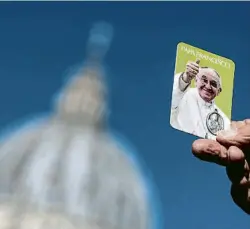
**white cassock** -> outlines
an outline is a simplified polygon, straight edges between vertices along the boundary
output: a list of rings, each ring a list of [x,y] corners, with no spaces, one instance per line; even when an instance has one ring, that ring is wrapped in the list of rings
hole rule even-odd
[[[199,95],[197,88],[190,88],[190,85],[184,82],[180,76],[183,73],[175,74],[174,81],[172,97],[171,114],[170,121],[171,125],[175,128],[192,134],[203,138],[214,139],[217,137],[209,132],[206,122],[208,114],[217,110],[217,113],[219,113],[223,119],[224,123],[224,129],[230,128],[230,121],[226,115],[221,111],[221,109],[216,106],[215,102],[209,103],[205,102]],[[186,88],[183,92],[179,87]]]

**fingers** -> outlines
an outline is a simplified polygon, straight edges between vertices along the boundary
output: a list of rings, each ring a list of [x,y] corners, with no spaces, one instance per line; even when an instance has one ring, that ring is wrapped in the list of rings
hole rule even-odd
[[[229,147],[229,149],[217,142],[212,140],[204,139],[199,139],[194,142],[192,146],[192,151],[195,156],[202,160],[210,162],[213,162],[217,164],[225,166],[235,164],[235,166],[238,164],[244,167],[244,164],[242,164],[245,160],[245,156],[242,150],[234,146]]]
[[[245,156],[242,150],[237,147],[234,146],[230,146],[227,153],[228,153],[228,157],[230,164],[234,163],[238,164],[239,163],[243,163],[245,160]]]
[[[250,189],[249,170],[249,166],[247,162],[244,157],[244,154],[242,150],[232,145],[227,151],[227,148],[221,145],[216,141],[204,139],[201,139],[194,142],[192,148],[193,154],[197,157],[201,159],[209,162],[213,162],[220,165],[226,166],[227,170],[227,174],[232,183],[231,195],[235,203],[244,211],[248,214],[250,214]]]
[[[194,155],[200,159],[206,161],[215,163],[226,167],[227,174],[229,178],[232,183],[231,190],[231,195],[235,203],[244,211],[248,214],[250,214],[250,147],[250,119],[243,120],[245,121],[232,122],[230,129],[220,132],[217,137],[216,141],[204,139],[197,140],[193,143],[192,150]]]
[[[227,166],[226,170],[228,177],[233,184],[235,184],[243,186],[250,188],[249,171],[249,166],[246,160],[242,161],[244,162],[234,163],[233,163],[228,166]]]
[[[192,150],[194,155],[198,158],[204,161],[215,163],[227,167],[227,174],[232,183],[235,183],[248,184],[248,180],[246,180],[249,174],[249,169],[248,164],[245,159],[245,156],[242,150],[234,146],[229,147],[229,149],[221,145],[217,142],[212,140],[202,139],[198,140],[197,140],[193,143]]]
[[[231,190],[231,194],[232,198],[237,205],[244,211],[248,214],[250,214],[250,183],[249,174],[250,170],[249,169],[249,165],[247,160],[242,161],[244,154],[242,150],[236,147],[231,146],[229,149],[229,154],[231,159],[233,159],[238,155],[237,159],[241,158],[241,160],[232,160],[233,163],[230,163],[227,167],[227,174],[232,183]]]
[[[249,192],[249,188],[244,186],[232,184],[231,189],[231,195],[234,202],[244,211],[248,214],[250,214],[250,203]]]
[[[198,71],[197,72],[199,71],[199,64],[198,64],[195,62],[188,62],[186,66],[188,68],[194,71]]]
[[[194,78],[199,72],[199,62],[201,61],[197,60],[198,61],[194,62],[189,61],[186,66],[186,72],[190,77]]]
[[[232,122],[230,129],[219,132],[217,137],[216,139],[218,142],[226,147],[232,146],[233,145],[243,149],[243,148],[247,147],[250,148],[250,121],[248,118],[247,120],[235,122]]]
[[[227,175],[231,182],[235,184],[247,185],[248,184],[248,180],[247,177],[249,173],[248,166],[248,164],[245,159],[245,156],[242,150],[234,146],[231,146],[228,150],[228,160],[229,160],[228,164],[226,168]]]
[[[195,156],[200,159],[204,161],[211,162],[224,166],[228,165],[229,161],[228,153],[226,148],[217,142],[213,140],[203,139],[199,139],[194,142],[192,146],[192,151],[194,155]]]
[[[186,72],[189,76],[193,78],[199,73],[199,69],[196,68],[192,66],[188,65],[186,67]]]

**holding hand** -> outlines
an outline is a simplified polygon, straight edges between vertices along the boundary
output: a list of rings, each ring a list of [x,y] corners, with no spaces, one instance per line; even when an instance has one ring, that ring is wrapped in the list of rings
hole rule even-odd
[[[195,156],[202,160],[215,163],[226,167],[228,177],[232,183],[231,190],[231,194],[232,198],[237,205],[244,211],[248,214],[250,214],[250,119],[248,119],[243,121],[233,122],[230,130],[220,132],[216,139],[217,141],[202,139],[196,140],[193,144],[192,149]]]

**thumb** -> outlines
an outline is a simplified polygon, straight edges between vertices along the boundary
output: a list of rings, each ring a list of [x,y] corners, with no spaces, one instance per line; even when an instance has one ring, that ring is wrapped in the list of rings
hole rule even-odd
[[[240,166],[245,159],[244,153],[238,148],[234,146],[229,147],[229,149],[228,149],[216,141],[207,139],[199,139],[195,141],[194,142],[192,146],[192,151],[194,155],[195,156],[201,160],[218,164],[223,166],[227,166],[231,164],[237,165],[239,164]]]
[[[195,140],[192,146],[192,151],[194,155],[195,156],[201,160],[218,164],[224,166],[228,165],[229,160],[228,155],[227,149],[225,147],[221,145],[217,142],[213,140],[204,139]]]

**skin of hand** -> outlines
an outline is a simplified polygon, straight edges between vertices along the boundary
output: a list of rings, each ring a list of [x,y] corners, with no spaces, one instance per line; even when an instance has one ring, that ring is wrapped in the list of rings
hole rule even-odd
[[[183,79],[186,83],[190,83],[192,80],[193,79],[196,77],[199,72],[199,66],[200,60],[196,60],[196,62],[189,61],[186,65],[186,67],[185,71],[183,75]]]
[[[216,141],[212,140],[204,139],[200,139],[195,141],[192,146],[192,151],[195,156],[200,159],[208,162],[215,163],[226,168],[227,174],[232,184],[231,187],[231,195],[234,202],[246,213],[250,215],[250,119],[247,119],[243,121],[238,121],[232,122],[230,130],[222,131],[217,135]]]

